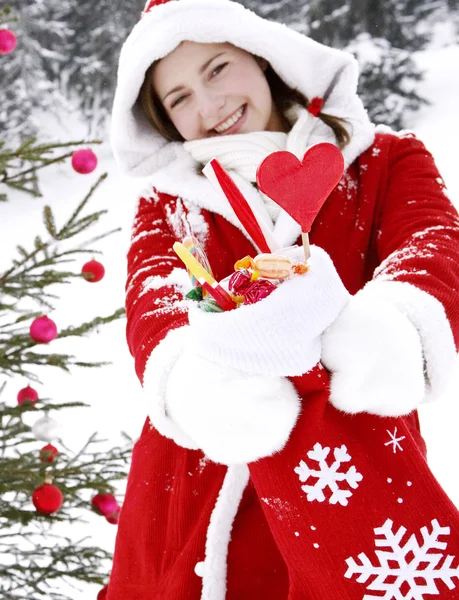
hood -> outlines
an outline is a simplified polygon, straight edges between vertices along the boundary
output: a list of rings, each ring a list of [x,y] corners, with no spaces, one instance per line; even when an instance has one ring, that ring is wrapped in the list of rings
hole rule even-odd
[[[325,46],[281,24],[264,19],[232,0],[174,0],[151,7],[134,27],[121,49],[111,124],[111,143],[115,158],[121,171],[127,174],[140,177],[151,175],[175,162],[186,154],[182,142],[169,142],[151,127],[137,101],[146,71],[153,62],[166,56],[184,40],[206,43],[231,43],[255,55],[265,58],[287,85],[300,91],[309,99],[319,97],[325,100],[323,112],[347,120],[352,140],[346,151],[346,164],[350,163],[374,141],[374,131],[361,101],[357,95],[358,67],[356,59],[349,53]]]

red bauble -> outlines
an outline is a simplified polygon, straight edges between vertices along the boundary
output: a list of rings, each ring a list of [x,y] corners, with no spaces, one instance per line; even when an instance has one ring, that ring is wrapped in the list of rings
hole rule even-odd
[[[5,55],[13,52],[16,47],[17,41],[16,35],[12,31],[8,29],[0,29],[0,54]]]
[[[47,444],[47,445],[43,447],[40,451],[40,461],[42,462],[46,462],[50,463],[54,461],[54,459],[59,453],[58,449],[54,446],[51,444]]]
[[[35,318],[30,327],[30,337],[35,341],[39,343],[48,343],[53,340],[57,337],[57,328],[55,322],[46,316]]]
[[[26,403],[34,404],[39,397],[38,392],[33,388],[29,386],[23,388],[18,392],[17,397],[17,401],[19,405]]]
[[[112,524],[117,525],[119,521],[120,509],[120,507],[118,506],[114,513],[105,517],[108,523]]]
[[[82,273],[85,279],[89,282],[98,282],[104,277],[105,273],[105,269],[103,265],[99,262],[95,260],[91,260],[83,265],[82,269]]]
[[[88,174],[92,172],[96,169],[98,161],[97,157],[94,152],[90,149],[82,149],[75,151],[72,155],[72,166],[75,171],[81,174]]]
[[[97,600],[106,600],[108,593],[108,586],[104,586],[99,592],[97,596]]]
[[[108,494],[97,494],[92,498],[91,503],[94,509],[100,514],[104,516],[109,516],[113,514],[119,507],[117,502],[115,498],[112,494],[106,493]]]
[[[54,485],[46,483],[34,490],[32,498],[33,503],[38,512],[45,514],[51,514],[59,510],[63,503],[63,495],[59,488]]]

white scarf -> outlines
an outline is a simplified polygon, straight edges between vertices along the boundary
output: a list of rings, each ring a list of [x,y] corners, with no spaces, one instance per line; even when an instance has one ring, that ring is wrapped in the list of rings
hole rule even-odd
[[[213,158],[217,159],[226,170],[235,172],[251,183],[256,183],[256,172],[258,167],[267,156],[274,152],[287,149],[301,159],[308,148],[319,141],[326,141],[337,144],[333,130],[298,104],[287,112],[287,119],[294,124],[289,133],[267,131],[211,137],[183,143],[184,148],[198,163],[205,164]],[[282,209],[265,195],[261,194],[271,219],[275,223]]]

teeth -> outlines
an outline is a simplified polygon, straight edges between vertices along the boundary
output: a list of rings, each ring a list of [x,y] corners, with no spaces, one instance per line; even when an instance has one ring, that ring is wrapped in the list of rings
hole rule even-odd
[[[233,116],[228,119],[223,123],[217,127],[215,127],[215,130],[219,133],[221,133],[227,130],[237,122],[242,116],[244,112],[244,107],[241,107]]]

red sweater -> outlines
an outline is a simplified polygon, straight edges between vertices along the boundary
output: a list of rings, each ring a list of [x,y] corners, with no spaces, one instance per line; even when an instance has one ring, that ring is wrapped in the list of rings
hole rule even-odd
[[[436,482],[423,459],[424,449],[415,412],[404,418],[382,418],[366,414],[346,416],[327,403],[328,373],[319,365],[309,373],[292,380],[303,402],[303,411],[284,451],[249,465],[251,477],[234,521],[228,555],[227,600],[361,599],[376,576],[375,541],[381,531],[396,533],[402,525],[420,541],[421,528],[435,529],[434,520],[451,529],[447,554],[459,555],[459,519],[456,511]],[[459,345],[459,269],[459,217],[445,194],[444,184],[429,153],[415,137],[378,134],[374,145],[351,166],[318,215],[309,236],[312,243],[326,249],[350,294],[354,294],[373,278],[406,282],[435,297],[443,304],[455,341]],[[201,451],[184,449],[157,431],[148,420],[134,449],[126,496],[121,514],[108,600],[200,600],[202,581],[194,572],[195,563],[203,560],[207,526],[227,468],[207,460]],[[157,190],[140,200],[134,224],[132,243],[128,254],[127,309],[127,339],[141,382],[148,358],[170,330],[188,323],[181,289],[172,283],[158,286],[156,277],[166,278],[182,264],[171,248],[182,237],[182,221],[196,223],[196,214],[190,215],[186,202]],[[316,452],[332,448],[336,456],[345,447],[358,474],[347,505],[306,497],[307,470],[301,460],[319,465]],[[217,280],[231,274],[235,260],[257,252],[242,231],[217,214],[204,209],[200,213],[201,237]],[[451,592],[443,582],[437,584],[444,598],[459,598],[456,579]],[[389,594],[364,597],[394,598],[377,580],[373,589]],[[361,552],[367,556],[375,568],[364,574]],[[403,435],[402,450],[387,441]],[[399,588],[406,592],[411,585],[406,582]]]

